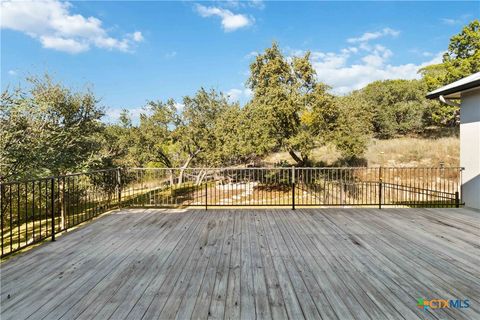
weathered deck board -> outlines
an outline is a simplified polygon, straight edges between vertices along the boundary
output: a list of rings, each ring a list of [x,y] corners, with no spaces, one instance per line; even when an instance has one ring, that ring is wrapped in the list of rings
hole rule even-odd
[[[334,209],[205,210],[127,210],[106,215],[49,243],[13,257],[1,265],[1,319],[208,319],[284,319],[480,319],[480,213],[464,209],[395,209],[338,208]],[[420,310],[416,305],[418,298],[431,299],[469,299],[471,307],[464,309]]]

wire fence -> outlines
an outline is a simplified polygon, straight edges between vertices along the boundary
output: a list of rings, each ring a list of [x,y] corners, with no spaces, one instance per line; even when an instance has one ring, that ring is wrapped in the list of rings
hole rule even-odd
[[[39,179],[0,184],[1,236],[1,253],[2,257],[50,237],[54,240],[56,234],[80,224],[114,208],[145,207],[236,207],[292,207],[362,206],[379,207],[385,206],[406,207],[458,207],[462,204],[460,191],[462,170],[456,167],[422,168],[294,168],[274,168],[118,168]]]

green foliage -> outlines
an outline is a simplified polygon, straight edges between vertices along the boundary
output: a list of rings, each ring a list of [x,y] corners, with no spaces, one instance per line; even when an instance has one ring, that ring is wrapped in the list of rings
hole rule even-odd
[[[444,63],[438,64],[433,64],[420,69],[419,72],[426,86],[426,91],[432,91],[444,85],[444,83],[447,73]]]
[[[132,130],[135,134],[132,135],[134,140],[132,144],[133,147],[132,152],[141,167],[148,164],[151,166],[157,166],[172,167],[174,159],[172,159],[171,150],[175,147],[172,132],[179,121],[176,112],[175,101],[171,99],[165,103],[158,101],[150,101],[145,108],[146,113],[140,113],[140,123],[139,127]]]
[[[336,126],[334,144],[341,153],[344,159],[348,161],[353,160],[362,156],[366,149],[370,140],[372,127],[371,121],[372,115],[368,108],[366,108],[367,103],[362,95],[358,92],[355,92],[347,96],[338,98],[337,103],[339,114]]]
[[[310,55],[308,51],[304,56],[288,59],[283,56],[277,44],[273,43],[271,47],[266,49],[264,53],[258,55],[250,67],[251,73],[248,83],[253,92],[253,99],[246,107],[246,116],[250,125],[250,131],[255,133],[254,141],[259,153],[283,150],[288,152],[298,165],[309,165],[309,156],[312,149],[340,136],[334,132],[336,128],[340,113],[336,105],[336,98],[328,93],[329,86],[317,81],[315,71],[310,60]],[[355,152],[361,152],[361,148],[357,148]]]
[[[421,132],[424,127],[423,119],[430,103],[425,97],[426,87],[422,81],[414,80],[387,80],[383,81],[376,81],[368,85],[360,91],[366,104],[366,106],[373,115],[372,122],[376,137],[384,139],[400,135],[412,134]]]
[[[75,92],[51,80],[48,76],[28,79],[28,87],[4,91],[1,96],[0,117],[0,176],[9,180],[66,173],[84,169],[114,166],[140,166],[161,167],[220,166],[236,165],[260,158],[274,151],[286,151],[300,166],[311,164],[310,157],[313,149],[328,144],[334,144],[346,161],[362,157],[372,130],[375,137],[384,139],[427,132],[432,128],[456,127],[459,109],[424,98],[427,92],[480,70],[480,21],[474,20],[458,34],[452,37],[442,63],[428,66],[419,70],[422,80],[390,80],[373,82],[362,89],[342,97],[331,95],[328,86],[318,81],[308,53],[298,57],[285,57],[276,43],[257,56],[251,65],[248,84],[254,95],[243,108],[237,103],[231,103],[220,91],[200,89],[192,96],[185,96],[179,105],[174,100],[148,101],[138,121],[133,121],[126,110],[121,113],[118,123],[105,125],[101,121],[103,110],[95,96],[90,90]]]
[[[240,164],[260,157],[274,150],[283,149],[287,150],[301,166],[307,164],[310,151],[317,145],[328,143],[338,138],[342,149],[346,155],[361,154],[364,149],[364,136],[368,130],[357,130],[358,139],[349,140],[344,137],[348,131],[337,123],[338,119],[344,119],[349,117],[346,107],[337,106],[335,97],[327,92],[329,87],[315,80],[315,73],[309,59],[309,54],[289,60],[284,57],[275,43],[272,48],[268,48],[263,55],[259,55],[251,67],[252,74],[249,81],[255,97],[242,109],[237,103],[230,103],[223,94],[213,90],[208,91],[202,88],[193,96],[185,96],[182,100],[182,107],[179,111],[174,107],[178,104],[174,100],[149,102],[140,117],[139,125],[133,125],[127,113],[122,113],[119,123],[109,126],[105,131],[107,153],[116,155],[116,165],[180,167],[185,168],[192,166],[224,166]]]
[[[426,111],[424,115],[424,129],[428,129],[430,127],[448,129],[448,128],[453,129],[458,128],[459,120],[459,111],[460,111],[458,107],[452,106],[439,102],[440,101],[429,100],[428,102]]]
[[[480,71],[480,20],[474,20],[462,29],[462,31],[458,34],[453,36],[450,40],[447,52],[443,55],[443,61],[446,70],[446,74],[443,80],[444,84],[453,82],[464,77]]]
[[[480,20],[474,20],[462,29],[460,33],[451,37],[447,52],[443,56],[443,63],[428,66],[421,69],[419,71],[426,86],[426,92],[431,91],[472,74],[480,71]],[[449,127],[453,127],[458,125],[458,118],[459,108],[435,102],[429,104],[427,112],[425,116],[426,125]]]
[[[116,166],[126,165],[135,167],[139,165],[134,152],[136,146],[134,138],[138,135],[138,132],[133,128],[131,119],[127,110],[123,110],[119,118],[119,122],[116,124],[112,124],[106,125],[103,135],[103,152],[110,155],[113,160],[113,165]]]
[[[183,98],[183,111],[181,112],[179,125],[175,133],[182,150],[187,157],[183,164],[185,167],[193,160],[203,165],[211,165],[218,164],[226,156],[222,153],[222,149],[219,145],[219,140],[225,138],[223,135],[230,133],[219,130],[219,127],[222,117],[233,108],[228,102],[225,96],[213,90],[207,91],[202,88],[192,97],[187,96]]]
[[[244,163],[257,156],[257,152],[254,137],[249,129],[251,128],[243,111],[243,109],[237,104],[230,105],[218,116],[214,130],[216,155],[214,161],[208,162],[215,166],[230,165],[234,165]]]
[[[19,178],[26,178],[71,172],[89,167],[104,166],[108,159],[103,158],[104,154],[100,153],[103,125],[100,120],[103,115],[103,109],[98,106],[98,101],[90,90],[83,92],[73,92],[60,84],[55,83],[50,77],[46,76],[41,78],[29,78],[29,89],[20,88],[2,93],[0,111],[0,171],[0,175],[6,179]]]
[[[211,166],[237,163],[243,159],[247,151],[246,144],[242,143],[242,129],[241,121],[243,113],[238,104],[230,104],[224,95],[214,90],[208,91],[202,88],[193,97],[185,96],[182,101],[183,109],[177,110],[177,103],[171,99],[166,102],[156,101],[149,101],[141,114],[138,125],[133,125],[128,115],[124,113],[120,118],[120,124],[115,124],[108,127],[106,133],[111,141],[108,145],[117,155],[117,165],[134,166],[163,167],[187,167],[193,164],[200,166]]]
[[[306,131],[308,125],[301,122],[301,114],[306,108],[308,97],[314,86],[314,71],[309,61],[309,53],[302,57],[296,57],[289,62],[283,55],[277,44],[273,43],[271,48],[267,48],[263,54],[259,54],[250,67],[251,74],[248,83],[253,92],[253,99],[246,109],[247,115],[251,125],[258,134],[257,142],[261,149],[268,150],[283,149],[289,152],[295,160],[300,163],[306,161],[308,156],[308,150],[311,146],[311,140]],[[300,151],[300,157],[294,152]],[[298,137],[302,135],[303,139]]]

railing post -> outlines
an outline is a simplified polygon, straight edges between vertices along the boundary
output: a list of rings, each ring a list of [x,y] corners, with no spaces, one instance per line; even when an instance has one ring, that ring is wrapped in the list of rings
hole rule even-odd
[[[466,169],[463,167],[460,168],[459,179],[459,187],[457,187],[457,189],[456,193],[458,193],[458,208],[460,205],[460,200],[461,196],[459,195],[463,195],[463,171]],[[463,204],[465,204],[464,201]]]
[[[383,189],[382,185],[382,181],[380,179],[379,184],[379,209],[382,209],[382,187]]]
[[[379,209],[383,208],[382,207],[382,192],[383,188],[382,183],[382,167],[380,167],[379,170]]]
[[[205,210],[208,210],[208,197],[207,193],[208,191],[208,184],[206,180],[205,187]]]
[[[60,229],[63,230],[67,231],[66,222],[66,211],[67,209],[65,199],[65,185],[66,187],[65,181],[65,177],[62,177],[62,178],[58,180],[59,195],[60,211]]]
[[[292,166],[292,210],[295,210],[295,168],[296,167]]]
[[[457,190],[455,193],[455,207],[458,208],[460,207],[460,202],[459,193]]]
[[[121,168],[117,168],[117,188],[118,206],[119,210],[121,208],[122,194],[121,195],[122,190],[121,185]]]
[[[4,252],[4,212],[3,208],[4,204],[4,196],[5,198],[4,191],[4,186],[1,182],[1,178],[0,181],[0,215],[1,239],[1,255],[3,258]]]
[[[344,186],[343,180],[340,180],[340,205],[343,206],[344,206],[344,196],[343,192]]]
[[[55,241],[55,210],[54,205],[55,201],[54,194],[55,196],[54,187],[54,178],[52,178],[51,181],[51,227],[52,231],[51,229],[52,236],[51,234],[52,241]]]

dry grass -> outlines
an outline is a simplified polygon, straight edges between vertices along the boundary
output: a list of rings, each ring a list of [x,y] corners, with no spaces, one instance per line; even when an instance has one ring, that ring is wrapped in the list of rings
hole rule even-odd
[[[414,138],[406,137],[387,140],[380,140],[372,139],[365,154],[368,166],[394,166],[398,167],[417,166],[438,166],[442,163],[446,166],[459,166],[459,139],[456,137],[445,137],[436,139]],[[311,156],[311,160],[328,165],[333,165],[336,161],[340,159],[341,154],[336,150],[334,146],[327,146],[314,149]],[[268,156],[263,160],[268,164],[272,164],[284,161],[293,164],[293,160],[287,152],[278,152]]]
[[[365,156],[368,161],[369,166],[381,165],[388,166],[438,166],[442,163],[446,166],[460,166],[459,155],[459,139],[455,137],[446,137],[435,139],[411,138],[401,138],[389,140],[372,140],[366,153]]]

